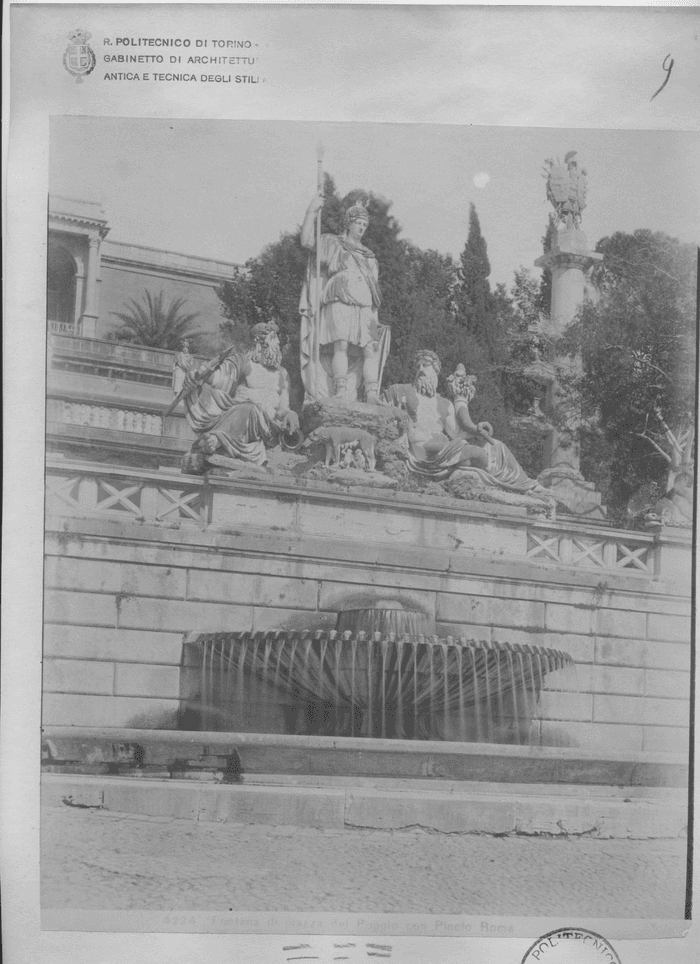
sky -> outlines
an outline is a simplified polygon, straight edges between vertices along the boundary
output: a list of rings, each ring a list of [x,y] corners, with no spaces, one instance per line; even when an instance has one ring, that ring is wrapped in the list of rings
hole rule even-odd
[[[324,166],[334,177],[341,196],[357,186],[389,198],[405,237],[419,246],[458,256],[466,241],[470,202],[476,205],[492,268],[491,282],[509,282],[520,265],[531,267],[539,255],[549,210],[542,171],[544,159],[577,149],[580,165],[588,170],[589,191],[583,226],[591,245],[610,233],[649,227],[697,244],[700,219],[700,135],[692,132],[603,130],[391,123],[323,123],[87,117],[65,117],[50,120],[50,193],[102,202],[111,228],[109,238],[238,263],[258,255],[264,246],[300,224],[316,186],[316,147],[319,140],[325,147]]]

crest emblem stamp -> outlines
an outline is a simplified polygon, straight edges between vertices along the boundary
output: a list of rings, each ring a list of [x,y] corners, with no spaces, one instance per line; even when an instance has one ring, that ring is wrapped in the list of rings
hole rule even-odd
[[[65,68],[71,75],[76,77],[76,83],[83,83],[83,77],[91,73],[96,64],[96,55],[88,43],[92,35],[87,31],[79,28],[71,31],[68,35],[69,43],[65,50],[63,57],[63,63]]]

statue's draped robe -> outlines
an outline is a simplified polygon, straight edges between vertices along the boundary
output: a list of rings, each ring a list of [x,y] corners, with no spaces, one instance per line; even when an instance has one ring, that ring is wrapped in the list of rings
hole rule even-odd
[[[484,483],[494,485],[508,490],[520,492],[530,492],[534,490],[541,490],[540,484],[525,473],[515,457],[505,444],[499,440],[495,440],[491,443],[486,443],[483,447],[488,457],[488,466],[486,470],[473,466],[461,466],[460,469],[475,475]]]
[[[436,413],[439,421],[423,430],[423,435],[431,436],[434,443],[442,438],[445,444],[435,455],[425,457],[423,451],[424,439],[412,444],[408,435],[401,436],[408,467],[417,474],[438,480],[448,478],[457,470],[465,472],[487,485],[518,492],[528,492],[541,488],[537,481],[527,476],[515,457],[505,444],[498,440],[487,441],[475,440],[472,432],[467,432],[460,424],[460,411],[462,407],[458,401],[454,410],[459,435],[451,440],[439,433],[440,426],[444,424],[453,405],[439,394],[436,398]],[[384,394],[385,400],[406,410],[413,421],[418,422],[420,397],[413,385],[393,385]],[[482,448],[488,459],[487,469],[469,465],[466,447],[475,444]]]
[[[319,399],[334,395],[332,367],[333,343],[341,340],[349,343],[348,398],[362,397],[363,348],[376,340],[379,344],[379,382],[389,350],[391,330],[378,322],[378,309],[381,303],[377,258],[365,245],[351,243],[347,238],[325,233],[321,238],[320,258],[321,266],[320,285],[316,278],[316,252],[310,255],[300,301],[301,324],[300,343],[301,373],[307,396],[312,397],[317,390]],[[314,358],[316,338],[319,344],[320,368],[317,374],[318,386],[314,380]],[[320,326],[317,331],[317,292],[320,287]]]
[[[287,387],[287,371],[283,368],[271,369],[237,354],[226,357],[202,387],[185,398],[185,406],[189,423],[197,435],[212,434],[218,439],[221,449],[230,457],[260,465],[266,462],[266,445],[273,445],[278,439],[278,430],[275,421],[280,395]]]

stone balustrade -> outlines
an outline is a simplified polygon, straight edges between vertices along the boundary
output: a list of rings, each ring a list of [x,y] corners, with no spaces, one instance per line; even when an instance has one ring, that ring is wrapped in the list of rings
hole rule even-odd
[[[135,476],[131,473],[113,470],[92,471],[83,467],[76,471],[59,471],[48,469],[46,480],[46,514],[115,517],[124,520],[131,516],[135,522],[171,523],[177,521],[193,522],[201,526],[206,525],[210,517],[210,494],[200,480],[194,479],[192,484],[170,478],[159,479],[157,473],[151,473],[147,476]]]
[[[135,432],[140,435],[161,435],[163,431],[163,420],[160,415],[155,415],[151,412],[136,412],[131,409],[115,408],[98,405],[82,405],[77,402],[51,401],[50,413],[56,421],[63,422],[69,425],[90,425],[96,428],[108,428],[124,432]]]
[[[528,532],[528,542],[527,557],[541,561],[589,569],[599,569],[615,572],[624,571],[628,575],[641,574],[654,576],[655,557],[653,536],[640,533],[620,535],[607,533],[603,530],[598,534],[552,529]]]
[[[49,333],[56,335],[60,335],[75,336],[77,333],[75,322],[66,322],[51,320],[49,322]]]
[[[469,503],[428,503],[409,494],[347,493],[320,483],[298,483],[285,479],[209,479],[184,476],[177,471],[128,470],[59,460],[47,468],[47,514],[111,518],[142,523],[190,525],[215,529],[244,526],[317,538],[347,529],[354,539],[427,548],[484,552],[552,567],[609,573],[626,578],[673,578],[661,570],[660,536],[612,529],[594,525],[549,523],[526,516],[525,509]],[[154,432],[158,417],[65,403],[71,418],[123,420],[125,431]],[[141,421],[127,423],[126,414]]]
[[[148,435],[161,436],[163,429],[163,418],[150,412],[143,412],[127,409],[78,403],[51,399],[49,405],[49,415],[54,420],[68,424],[89,426]]]

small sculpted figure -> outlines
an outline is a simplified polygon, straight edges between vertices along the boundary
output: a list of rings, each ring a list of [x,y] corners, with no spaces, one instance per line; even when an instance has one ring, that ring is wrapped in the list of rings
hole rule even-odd
[[[194,366],[195,360],[190,351],[188,339],[184,339],[181,344],[181,351],[175,355],[172,377],[172,384],[173,392],[177,395],[182,389],[184,382],[186,373],[192,370]]]
[[[192,451],[205,457],[217,454],[263,466],[267,460],[266,449],[281,440],[296,448],[301,441],[298,417],[289,407],[289,376],[281,364],[281,351],[277,326],[273,321],[256,324],[252,330],[254,342],[252,350],[244,355],[231,346],[212,361],[185,371],[181,387],[188,421],[198,437]]]
[[[692,528],[693,524],[694,477],[693,472],[694,467],[690,465],[687,470],[680,473],[676,476],[673,486],[654,506],[646,515],[645,520],[648,528],[657,528],[664,525],[673,527]]]
[[[340,458],[339,467],[345,469],[355,468],[355,461],[353,453],[353,449],[351,445],[347,444],[341,448],[342,454]]]
[[[353,455],[355,467],[361,470],[365,470],[368,467],[366,458],[363,450],[359,445],[353,449]]]
[[[505,444],[493,438],[493,427],[487,422],[473,423],[469,411],[469,404],[476,392],[476,377],[467,374],[463,364],[447,380],[451,400],[437,393],[440,360],[435,353],[423,350],[416,355],[416,375],[412,385],[402,384],[392,386],[383,394],[387,403],[405,408],[408,414],[407,429],[402,437],[407,463],[410,469],[418,474],[439,480],[447,478],[459,469],[469,469],[483,484],[521,492],[532,492],[540,494],[544,491],[537,481],[529,478]]]
[[[367,195],[354,191],[355,201],[349,205],[344,216],[344,230],[341,235],[321,234],[318,248],[314,230],[316,218],[326,199],[319,193],[311,201],[302,227],[301,244],[312,253],[300,303],[302,320],[301,339],[301,367],[307,398],[335,397],[342,401],[364,400],[371,404],[378,404],[382,369],[389,350],[389,329],[378,322],[378,310],[382,300],[379,284],[379,269],[376,255],[361,242],[368,226]]]

